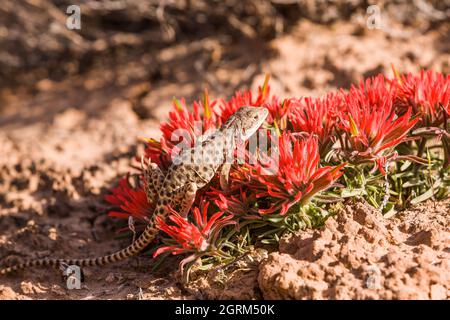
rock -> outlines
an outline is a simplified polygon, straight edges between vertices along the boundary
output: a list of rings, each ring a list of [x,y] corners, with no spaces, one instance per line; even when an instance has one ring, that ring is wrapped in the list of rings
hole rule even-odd
[[[386,219],[370,207],[360,203],[347,208],[333,219],[327,220],[324,227],[313,232],[301,232],[283,239],[279,252],[271,253],[266,261],[263,261],[259,268],[258,283],[265,299],[446,299],[450,284],[450,275],[448,271],[450,253],[444,249],[448,247],[449,220],[447,210],[424,205],[404,213],[396,219]],[[405,220],[411,227],[404,228]],[[448,205],[444,202],[440,205],[444,208]]]

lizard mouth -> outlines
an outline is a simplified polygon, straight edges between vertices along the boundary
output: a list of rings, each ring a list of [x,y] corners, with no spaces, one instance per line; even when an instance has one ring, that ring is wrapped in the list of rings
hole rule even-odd
[[[259,126],[257,127],[256,128],[247,130],[248,129],[243,129],[242,134],[243,132],[243,137],[242,135],[243,140],[247,140],[248,139],[256,133],[256,132],[259,128]]]
[[[266,108],[260,107],[258,111],[258,114],[255,115],[254,120],[257,122],[250,128],[245,128],[245,126],[242,130],[242,135],[244,139],[248,139],[256,132],[257,132],[261,125],[263,124],[269,113],[268,109]]]

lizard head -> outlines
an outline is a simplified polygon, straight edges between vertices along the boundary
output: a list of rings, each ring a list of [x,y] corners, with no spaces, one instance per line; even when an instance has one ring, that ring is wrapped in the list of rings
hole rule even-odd
[[[232,127],[240,140],[247,140],[255,133],[265,120],[269,113],[268,109],[261,107],[257,107],[243,106],[234,113],[228,120],[224,125],[224,126],[228,128]]]

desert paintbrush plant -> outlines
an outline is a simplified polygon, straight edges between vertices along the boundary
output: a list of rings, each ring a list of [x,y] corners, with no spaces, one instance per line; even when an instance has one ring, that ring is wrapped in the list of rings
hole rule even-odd
[[[179,153],[181,145],[190,147],[219,127],[242,106],[263,106],[270,111],[260,133],[272,132],[266,150],[248,148],[242,152],[241,161],[232,165],[229,177],[229,189],[222,188],[217,174],[208,185],[198,192],[187,221],[172,210],[168,221],[159,221],[160,238],[153,249],[154,256],[164,256],[168,254],[187,254],[181,265],[189,267],[200,262],[204,267],[232,260],[254,245],[277,242],[284,233],[307,227],[318,227],[331,214],[330,203],[342,201],[346,198],[362,198],[389,215],[408,206],[430,198],[439,199],[449,195],[449,167],[450,137],[448,120],[450,116],[450,77],[430,70],[415,74],[400,75],[394,70],[395,78],[389,79],[381,75],[367,79],[356,86],[317,98],[298,98],[282,99],[270,93],[268,77],[255,96],[251,91],[238,92],[229,100],[210,100],[206,91],[201,101],[195,102],[190,110],[183,99],[174,99],[168,122],[161,124],[162,138],[158,141],[148,138],[145,156],[165,171],[172,163],[173,156]],[[145,197],[143,175],[140,184],[133,188],[125,178],[106,200],[121,210],[112,210],[110,215],[117,217],[133,217],[142,224],[152,215],[153,204]]]
[[[250,228],[254,237],[264,243],[270,243],[277,240],[286,230],[293,231],[302,227],[315,225],[322,221],[316,216],[322,213],[319,209],[309,206],[310,200],[318,193],[330,187],[342,174],[340,170],[345,164],[337,166],[319,166],[320,157],[317,139],[310,135],[303,137],[297,137],[289,132],[283,132],[278,139],[276,150],[278,157],[274,158],[264,155],[262,161],[254,164],[247,163],[242,166],[236,166],[230,177],[233,192],[229,192],[226,197],[220,190],[215,190],[208,195],[212,198],[217,197],[216,204],[221,210],[230,214],[235,214],[240,221],[241,229]],[[251,195],[246,194],[247,190],[251,190]],[[315,223],[310,222],[315,218]]]
[[[201,201],[200,205],[192,210],[193,222],[187,220],[181,216],[175,211],[171,209],[171,215],[168,223],[158,217],[158,222],[161,230],[171,238],[169,239],[162,239],[163,244],[153,253],[153,258],[167,252],[175,255],[180,254],[190,254],[187,258],[183,259],[180,264],[180,269],[183,270],[184,265],[194,263],[198,258],[207,256],[216,257],[220,260],[223,258],[228,258],[229,255],[221,250],[223,242],[219,238],[220,233],[223,228],[227,226],[238,226],[238,222],[233,220],[233,215],[218,211],[212,214],[208,213],[209,202]]]
[[[413,119],[411,108],[406,109],[403,115],[399,115],[394,111],[393,100],[394,88],[386,82],[383,76],[379,76],[375,78],[368,79],[358,87],[352,87],[349,92],[343,93],[344,97],[344,101],[343,107],[339,112],[339,126],[344,135],[339,135],[341,143],[340,150],[345,153],[342,157],[352,163],[357,164],[364,162],[371,162],[384,174],[384,163],[396,156],[395,147],[401,143],[409,140],[412,138],[407,136],[411,128],[417,123],[419,119]]]
[[[344,100],[342,94],[330,93],[323,97],[315,98],[307,97],[303,99],[295,99],[293,105],[291,112],[289,114],[289,122],[292,127],[292,131],[297,132],[306,132],[314,135],[318,140],[319,146],[319,150],[321,157],[325,157],[327,153],[331,151],[332,146],[336,141],[337,138],[336,125],[339,114],[339,111],[343,109]]]

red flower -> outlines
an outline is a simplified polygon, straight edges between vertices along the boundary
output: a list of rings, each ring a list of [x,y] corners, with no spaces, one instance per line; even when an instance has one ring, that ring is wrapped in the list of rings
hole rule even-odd
[[[188,111],[184,99],[179,100],[174,98],[172,106],[173,110],[169,112],[169,121],[162,123],[160,127],[162,134],[160,142],[151,139],[147,140],[147,147],[145,151],[145,156],[164,169],[169,167],[173,158],[183,149],[189,148],[193,147],[199,137],[218,128],[222,123],[221,118],[216,115],[215,108],[217,101],[213,101],[210,105],[207,91],[202,102],[194,102],[192,112]]]
[[[189,252],[205,252],[211,245],[215,243],[221,230],[228,225],[238,224],[233,220],[233,215],[223,216],[224,212],[216,212],[209,219],[207,214],[209,203],[202,201],[200,205],[200,209],[197,207],[193,209],[194,223],[188,221],[182,217],[172,209],[169,219],[175,225],[170,225],[158,216],[156,219],[160,229],[170,236],[175,243],[172,245],[164,246],[155,251],[154,256],[155,257],[165,252],[170,252],[174,255]]]
[[[331,93],[321,98],[312,98],[308,97],[303,100],[296,100],[292,109],[289,115],[289,119],[295,132],[306,132],[315,135],[318,139],[321,154],[324,155],[328,152],[335,141],[336,135],[335,128],[338,112],[343,109],[343,97],[339,94]]]
[[[221,100],[217,100],[209,101],[208,93],[206,90],[202,101],[194,102],[193,104],[192,111],[189,112],[184,99],[179,100],[174,98],[172,105],[172,111],[169,112],[169,121],[162,123],[160,127],[162,134],[159,142],[152,139],[147,139],[147,147],[145,151],[146,158],[150,158],[152,162],[158,164],[163,170],[168,168],[172,162],[173,157],[177,155],[182,149],[193,147],[200,136],[209,134],[218,128],[234,113],[242,106],[262,106],[269,97],[270,88],[268,84],[269,77],[266,77],[264,85],[260,87],[258,95],[255,98],[251,91],[237,92],[229,101]]]
[[[109,216],[123,218],[128,218],[130,215],[137,219],[145,221],[152,215],[154,207],[148,201],[145,191],[141,188],[133,189],[129,183],[127,178],[120,179],[119,186],[118,186],[112,190],[112,194],[106,195],[105,200],[121,209],[121,211],[114,210],[109,212]]]
[[[241,184],[248,185],[248,188],[255,190],[256,196],[262,204],[261,198],[271,197],[272,198],[268,208],[261,208],[257,211],[261,214],[273,213],[279,211],[281,215],[285,214],[291,206],[297,203],[305,204],[317,193],[326,189],[337,179],[343,174],[339,171],[345,164],[335,167],[319,167],[319,156],[317,139],[310,136],[305,139],[299,139],[294,137],[291,133],[284,132],[279,139],[278,148],[279,159],[270,159],[266,156],[265,162],[269,163],[269,168],[272,172],[265,168],[259,163],[254,165],[246,164],[244,168],[239,171],[240,175],[237,179]]]
[[[361,83],[359,88],[352,87],[348,93],[344,95],[345,106],[345,110],[340,113],[340,128],[344,130],[345,136],[341,146],[349,155],[354,160],[367,160],[374,161],[388,154],[387,149],[392,148],[401,143],[408,140],[407,135],[411,128],[417,123],[418,119],[411,119],[411,111],[410,107],[400,118],[394,111],[393,104],[393,100],[394,86],[388,86],[385,82],[384,77],[380,76],[375,78],[367,79],[365,83]]]
[[[240,186],[238,192],[235,194],[224,195],[223,191],[214,189],[206,195],[212,199],[214,199],[214,202],[220,211],[229,213],[246,219],[259,218],[258,208],[255,205],[257,201],[256,195],[251,189]]]
[[[283,131],[288,128],[288,117],[294,104],[297,101],[294,99],[285,99],[281,100],[278,96],[272,96],[270,100],[263,105],[269,110],[269,115],[266,121],[268,124],[276,126],[277,129]]]
[[[438,126],[442,124],[444,120],[444,111],[450,117],[450,75],[445,76],[441,73],[430,70],[426,71],[422,70],[419,76],[410,73],[397,78],[396,80],[397,88],[397,93],[395,99],[395,105],[397,109],[401,114],[406,112],[411,106],[414,114],[419,116],[423,121],[422,126]]]
[[[250,90],[242,92],[238,91],[229,101],[221,100],[220,101],[217,112],[223,123],[234,113],[242,106],[253,106],[257,107],[261,106],[269,100],[270,94],[270,87],[268,83],[270,78],[267,74],[265,80],[265,81],[262,87],[258,87],[258,94],[256,98]]]

